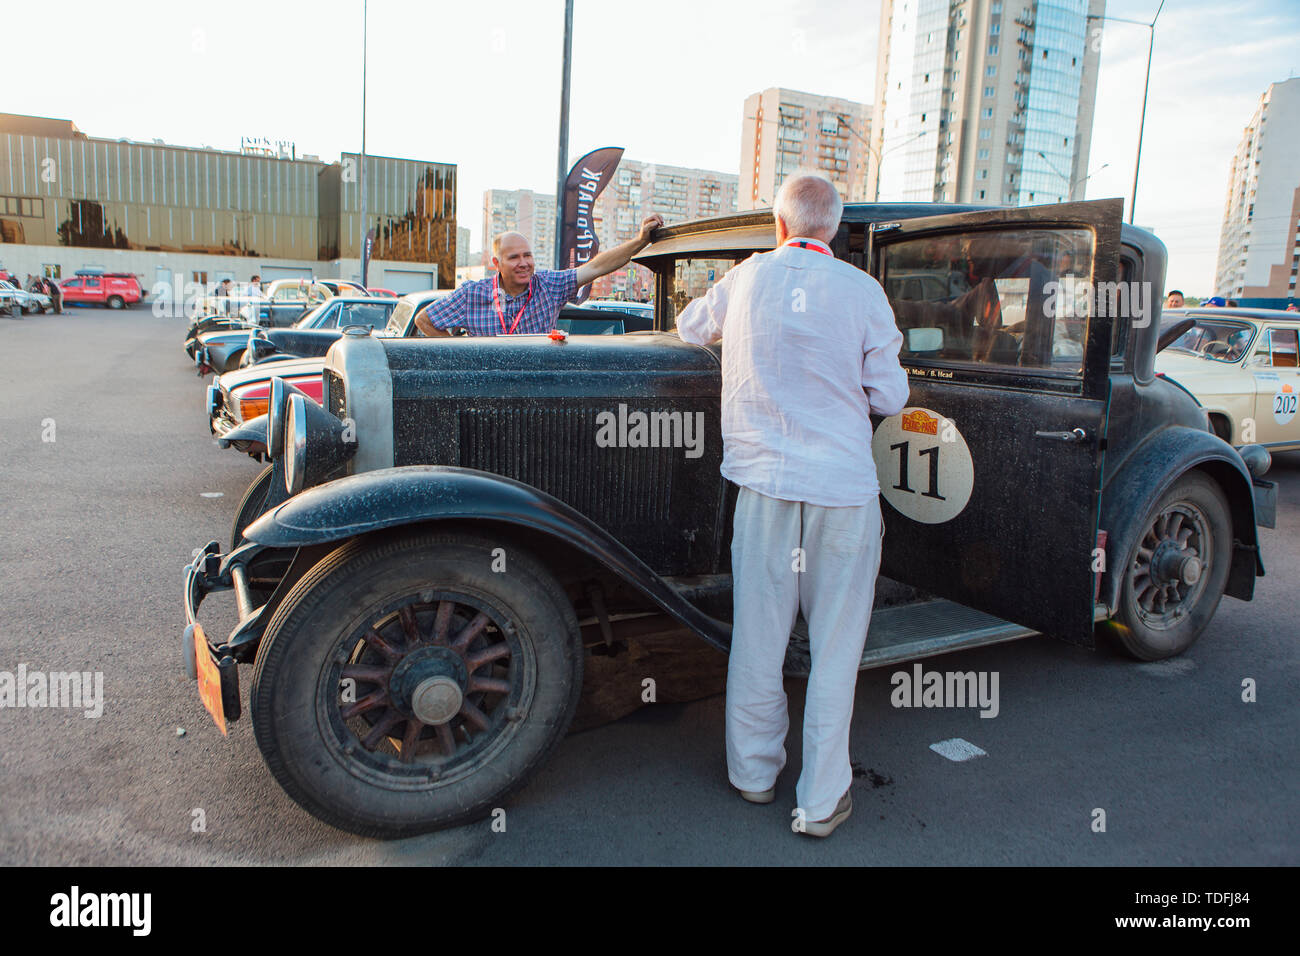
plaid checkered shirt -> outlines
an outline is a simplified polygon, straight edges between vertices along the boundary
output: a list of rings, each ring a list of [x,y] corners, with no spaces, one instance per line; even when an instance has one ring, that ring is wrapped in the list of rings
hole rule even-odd
[[[576,269],[565,270],[538,270],[533,275],[529,287],[516,296],[509,296],[498,283],[497,298],[501,311],[500,317],[493,302],[493,276],[464,283],[449,296],[430,304],[424,311],[429,321],[435,328],[444,329],[459,327],[467,328],[469,335],[503,335],[502,317],[508,330],[513,324],[521,309],[525,309],[514,334],[545,333],[554,328],[561,309],[577,292]]]

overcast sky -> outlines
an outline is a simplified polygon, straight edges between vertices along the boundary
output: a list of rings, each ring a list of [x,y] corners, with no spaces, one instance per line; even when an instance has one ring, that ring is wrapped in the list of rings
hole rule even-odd
[[[330,161],[360,146],[362,0],[323,0],[310,4],[239,0],[200,4],[185,0],[104,3],[49,0],[6,11],[5,84],[0,110],[70,119],[89,135],[237,149],[241,135],[295,141],[299,151]],[[600,146],[625,146],[629,159],[738,172],[744,96],[775,85],[873,102],[880,0],[576,0],[569,160]],[[370,0],[366,145],[368,153],[458,163],[460,219],[480,245],[482,191],[488,188],[555,189],[564,0],[501,0],[480,4],[456,0]],[[1157,24],[1137,217],[1171,248],[1169,284],[1206,295],[1212,282],[1230,158],[1266,85],[1300,73],[1300,14],[1296,0],[1168,0]],[[1104,28],[1097,112],[1089,167],[1088,198],[1130,197],[1148,39],[1145,27],[1109,22]],[[1160,0],[1110,0],[1107,15],[1150,21]]]

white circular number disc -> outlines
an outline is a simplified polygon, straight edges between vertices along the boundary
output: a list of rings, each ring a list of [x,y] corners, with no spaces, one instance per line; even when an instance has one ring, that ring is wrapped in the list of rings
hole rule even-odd
[[[969,501],[973,486],[973,461],[968,447],[955,422],[927,408],[913,407],[882,421],[873,438],[872,448],[881,492],[888,503],[905,516],[922,523],[937,524],[951,520],[963,511]]]
[[[1272,409],[1275,420],[1279,425],[1288,425],[1297,413],[1297,393],[1295,387],[1289,383],[1281,384],[1274,396]]]

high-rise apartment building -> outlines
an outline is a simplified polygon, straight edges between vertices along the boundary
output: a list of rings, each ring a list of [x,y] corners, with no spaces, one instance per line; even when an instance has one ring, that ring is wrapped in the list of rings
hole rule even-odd
[[[483,219],[483,264],[490,265],[492,253],[492,240],[502,232],[516,231],[528,238],[532,247],[537,268],[549,269],[554,267],[555,251],[556,201],[553,195],[540,194],[526,189],[514,190],[489,190],[484,193]]]
[[[882,0],[876,96],[874,145],[880,164],[879,198],[883,201],[982,202],[1011,205],[1052,203],[1084,197],[1100,54],[1101,20],[1106,0]]]
[[[786,176],[801,171],[820,171],[836,184],[844,202],[869,201],[870,152],[872,107],[858,102],[780,88],[770,88],[745,98],[743,117],[740,174],[744,181],[739,200],[740,209],[769,208]]]
[[[738,176],[729,173],[640,162],[625,158],[595,203],[596,230],[603,251],[635,237],[644,218],[653,213],[660,213],[668,224],[729,213],[737,210]],[[653,289],[651,272],[632,264],[593,283],[592,298],[615,296],[632,299],[648,298]]]
[[[1269,85],[1247,127],[1232,161],[1216,272],[1215,293],[1238,300],[1244,305],[1282,307],[1296,298],[1297,273],[1300,269],[1300,141],[1300,77]]]

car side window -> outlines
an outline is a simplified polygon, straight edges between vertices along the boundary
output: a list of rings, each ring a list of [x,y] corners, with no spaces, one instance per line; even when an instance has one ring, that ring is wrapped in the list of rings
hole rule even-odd
[[[1269,328],[1267,338],[1268,350],[1264,364],[1277,368],[1300,368],[1300,335],[1294,328]]]
[[[85,281],[88,288],[99,288],[101,284],[100,278],[89,278]]]
[[[1018,369],[1044,369],[1081,375],[1092,303],[1093,235],[1087,228],[1025,229],[1010,228],[903,240],[886,246],[881,253],[881,281],[905,340],[899,358],[929,360],[944,364],[1014,367]]]

